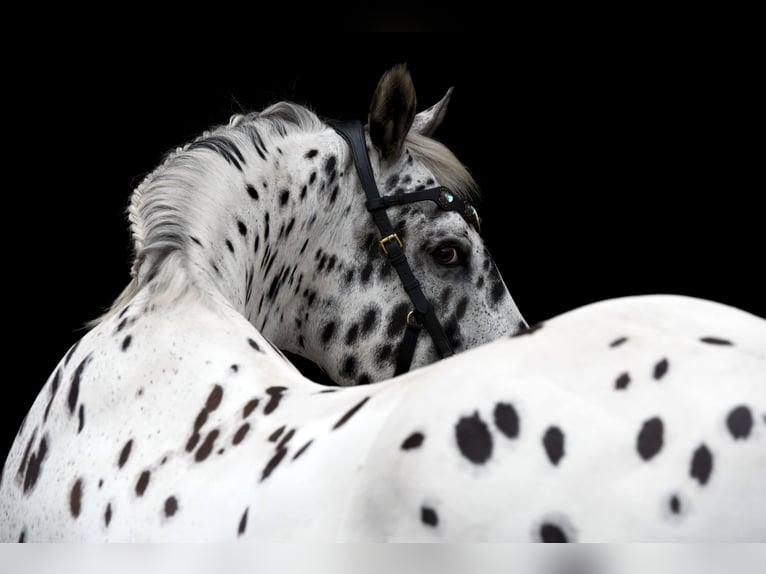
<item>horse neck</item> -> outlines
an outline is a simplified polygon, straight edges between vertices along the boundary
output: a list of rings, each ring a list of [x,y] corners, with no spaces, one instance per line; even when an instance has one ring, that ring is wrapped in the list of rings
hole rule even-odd
[[[267,140],[262,133],[257,136],[245,129],[221,133],[236,149],[218,141],[215,145],[193,144],[166,162],[165,170],[154,189],[144,192],[145,200],[162,202],[162,195],[172,195],[176,200],[181,229],[170,229],[179,236],[181,257],[165,258],[183,261],[192,282],[245,317],[278,347],[300,351],[304,340],[295,332],[316,295],[312,288],[317,246],[330,243],[345,219],[341,210],[327,209],[342,195],[346,195],[339,157],[344,151],[337,136],[329,129],[315,133],[291,132]],[[140,266],[139,277],[152,273],[151,257],[147,257]],[[162,253],[162,248],[154,250],[148,247],[146,253]]]

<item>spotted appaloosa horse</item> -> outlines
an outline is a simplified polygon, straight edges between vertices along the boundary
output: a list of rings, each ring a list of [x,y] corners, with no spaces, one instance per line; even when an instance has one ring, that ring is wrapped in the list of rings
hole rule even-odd
[[[381,238],[364,205],[374,205],[352,142],[305,108],[282,103],[207,134],[175,152],[134,193],[129,211],[136,248],[133,281],[107,314],[61,360],[30,409],[6,461],[0,481],[0,541],[214,541],[231,539],[349,541],[582,541],[757,540],[766,538],[766,320],[717,303],[678,296],[643,296],[594,303],[514,334],[523,322],[477,233],[481,221],[469,205],[472,181],[453,155],[429,137],[443,116],[447,99],[417,116],[410,76],[402,66],[385,73],[373,97],[366,140],[376,185],[391,202],[395,233]],[[428,320],[424,313],[408,314],[419,285],[440,328],[415,340],[409,372],[392,378],[412,325]],[[315,360],[344,387],[323,387],[302,376],[277,349],[293,350]],[[407,199],[438,185],[435,201],[401,202]],[[437,341],[458,352],[439,361]]]

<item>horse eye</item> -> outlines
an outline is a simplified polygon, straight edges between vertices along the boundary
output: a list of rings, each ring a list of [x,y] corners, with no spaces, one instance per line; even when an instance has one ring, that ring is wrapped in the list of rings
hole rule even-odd
[[[463,258],[458,248],[451,246],[442,246],[433,251],[432,255],[435,261],[441,265],[452,266],[462,263]]]

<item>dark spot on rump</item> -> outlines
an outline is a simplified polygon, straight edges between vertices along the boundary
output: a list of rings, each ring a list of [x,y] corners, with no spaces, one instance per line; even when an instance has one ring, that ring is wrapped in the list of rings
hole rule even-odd
[[[704,343],[716,345],[730,346],[734,344],[729,340],[716,337],[703,337],[699,340]]]
[[[267,415],[274,411],[278,406],[280,402],[283,397],[283,394],[287,387],[275,386],[266,389],[266,393],[270,396],[269,401],[264,408],[264,414]]]
[[[321,335],[321,340],[323,344],[327,344],[334,336],[336,327],[336,323],[333,321],[329,321],[331,322],[326,323],[322,330]]]
[[[641,458],[648,461],[656,455],[661,449],[663,445],[663,440],[664,428],[661,419],[657,417],[654,417],[645,421],[638,435],[637,442],[637,449]]]
[[[188,440],[185,448],[187,452],[193,451],[198,443],[201,437],[200,433],[196,429]]]
[[[438,525],[438,516],[434,509],[426,506],[421,506],[421,520],[424,524],[428,526],[435,527]]]
[[[353,279],[354,274],[354,270],[349,268],[346,272],[344,279],[346,283],[351,283]]]
[[[235,445],[239,444],[245,437],[249,431],[250,426],[249,423],[245,423],[239,427],[239,428],[236,432],[231,442]]]
[[[130,455],[132,447],[133,442],[132,438],[126,442],[121,451],[118,460],[118,468],[122,468],[127,461]]]
[[[540,537],[543,543],[565,543],[569,542],[568,538],[565,533],[564,530],[557,525],[548,522],[541,524],[540,531]]]
[[[143,495],[149,483],[151,474],[150,470],[144,470],[140,475],[138,480],[135,486],[135,491],[138,497],[143,496]]]
[[[676,494],[671,496],[669,503],[669,508],[673,514],[679,514],[681,510],[681,504],[680,500]]]
[[[177,500],[174,496],[170,496],[165,500],[164,507],[164,513],[166,517],[170,517],[174,516],[178,509],[178,504]]]
[[[286,425],[282,425],[282,426],[276,429],[267,439],[271,442],[276,442],[279,438],[286,427]]]
[[[615,382],[615,389],[620,390],[626,389],[631,381],[629,374],[627,372],[620,374],[617,378]]]
[[[455,428],[456,438],[459,449],[462,455],[475,464],[483,464],[490,458],[492,451],[492,439],[488,427],[476,412],[471,417],[462,417],[458,422]]]
[[[83,495],[82,484],[82,479],[78,478],[75,482],[70,492],[69,502],[70,512],[72,516],[76,519],[79,515],[81,511],[82,493]]]
[[[318,150],[314,149],[311,149],[306,152],[305,157],[306,159],[310,159],[314,157],[318,154]]]
[[[658,380],[662,378],[666,374],[668,370],[668,359],[664,358],[658,362],[655,366],[653,371],[653,375],[654,379]]]
[[[297,459],[300,456],[306,451],[313,441],[313,438],[306,443],[297,451],[293,457],[293,460]]]
[[[125,327],[127,323],[129,318],[128,317],[124,317],[117,326],[116,333],[120,332]]]
[[[705,485],[708,481],[712,471],[713,465],[713,459],[712,454],[705,444],[701,444],[695,451],[692,458],[690,473],[691,477],[697,479],[700,485]]]
[[[280,191],[279,197],[279,201],[280,207],[284,207],[287,203],[289,199],[289,190],[285,189]]]
[[[203,442],[195,454],[195,461],[200,462],[204,461],[210,454],[213,450],[215,441],[218,436],[220,431],[217,429],[213,429],[208,433]]]
[[[205,408],[209,413],[217,409],[221,402],[223,393],[223,389],[220,385],[216,384],[210,394],[205,404]]]
[[[726,422],[729,431],[734,439],[747,439],[750,434],[753,424],[753,418],[750,410],[747,406],[741,405],[732,410],[727,417]]]
[[[123,340],[121,345],[122,351],[126,351],[130,345],[132,341],[132,337],[131,335],[127,335]]]
[[[226,239],[225,242],[227,249],[232,253],[234,253],[234,247],[232,243],[229,239]]]
[[[335,430],[342,426],[357,412],[361,409],[370,398],[371,397],[366,397],[363,399],[353,407],[346,412],[335,424],[332,428],[332,430]]]
[[[112,512],[111,503],[108,503],[106,509],[105,508],[104,518],[105,526],[108,527],[111,521],[112,517]]]
[[[626,337],[621,337],[612,341],[609,345],[612,348],[617,347],[621,345],[627,341],[629,339]]]
[[[286,448],[287,443],[291,440],[294,435],[295,435],[296,429],[290,429],[282,438],[277,446],[278,449]]]
[[[277,450],[273,457],[269,460],[266,466],[262,472],[261,481],[264,481],[270,475],[283,459],[287,452],[288,449],[282,448]]]
[[[497,403],[494,410],[494,422],[498,429],[506,436],[511,439],[514,439],[518,437],[520,424],[518,415],[514,407],[509,403]]]
[[[317,175],[315,171],[312,171],[309,178],[309,185],[313,185],[314,181],[315,182]]]
[[[260,199],[257,191],[254,186],[250,185],[247,185],[247,189],[246,187],[248,193],[252,199],[256,200]]]
[[[564,435],[560,429],[555,426],[551,426],[546,431],[543,437],[543,443],[547,456],[553,465],[557,465],[564,456],[565,452],[564,445],[565,440]]]
[[[249,401],[243,408],[243,418],[247,418],[257,407],[259,403],[259,398],[254,398]]]
[[[423,444],[425,436],[420,432],[414,432],[405,439],[401,445],[401,450],[409,450],[413,449],[418,448]]]
[[[22,529],[18,539],[18,543],[25,543],[26,541],[26,529]]]
[[[85,421],[84,418],[84,406],[85,405],[81,404],[78,410],[78,434],[83,430]]]
[[[247,235],[247,231],[248,231],[246,226],[241,220],[237,220],[237,225],[240,235],[245,236]]]
[[[247,341],[250,346],[254,349],[259,352],[261,352],[261,349],[257,342],[253,339],[248,337]]]
[[[247,524],[247,520],[249,507],[248,508],[247,507],[242,515],[238,525],[238,536],[240,536],[245,533]]]

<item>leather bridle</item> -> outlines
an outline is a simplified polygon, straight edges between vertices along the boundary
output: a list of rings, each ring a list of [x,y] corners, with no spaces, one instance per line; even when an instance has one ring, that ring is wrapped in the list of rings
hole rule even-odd
[[[407,315],[405,334],[400,345],[394,376],[409,371],[420,331],[424,326],[431,337],[440,357],[445,358],[455,354],[443,329],[436,316],[433,308],[424,294],[408,263],[401,238],[394,230],[386,212],[389,207],[428,200],[435,202],[441,209],[458,212],[480,232],[480,219],[473,205],[457,197],[445,187],[441,186],[405,193],[383,196],[379,193],[368,154],[362,124],[358,121],[336,121],[331,124],[334,129],[348,143],[366,198],[365,206],[370,213],[380,233],[380,247],[396,271],[414,307]]]

